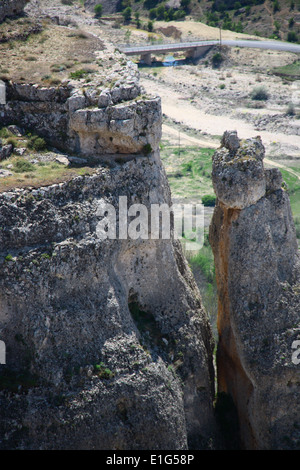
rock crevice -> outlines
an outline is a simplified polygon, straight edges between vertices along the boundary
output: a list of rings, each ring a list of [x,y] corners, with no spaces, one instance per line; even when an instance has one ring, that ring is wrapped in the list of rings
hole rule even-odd
[[[287,192],[282,188],[282,177],[277,169],[263,169],[264,149],[260,138],[239,140],[235,132],[226,132],[223,137],[222,146],[214,155],[212,176],[217,202],[210,228],[210,241],[214,252],[219,300],[218,322],[219,340],[217,359],[218,375],[218,392],[231,395],[238,414],[240,433],[240,446],[249,449],[274,449],[299,448],[300,440],[298,423],[299,417],[299,367],[292,362],[292,343],[299,338],[300,328],[299,323],[300,301],[298,289],[300,281],[299,256],[294,224]]]

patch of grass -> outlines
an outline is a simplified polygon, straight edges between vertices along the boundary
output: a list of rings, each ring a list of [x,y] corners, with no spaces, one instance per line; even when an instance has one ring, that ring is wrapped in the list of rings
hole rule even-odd
[[[212,159],[213,149],[194,147],[188,147],[180,148],[165,144],[161,146],[161,157],[165,167],[171,189],[173,198],[191,198],[201,200],[201,194],[214,194],[211,181]]]
[[[0,138],[7,138],[12,137],[13,134],[5,127],[2,127],[0,130]]]
[[[34,172],[34,165],[27,160],[23,158],[19,158],[15,163],[13,169],[16,173]]]
[[[86,69],[80,69],[78,70],[70,73],[69,78],[76,80],[78,80],[86,77],[86,75],[92,73],[92,70]]]
[[[5,169],[8,165],[12,165],[11,171],[13,175],[6,178],[2,178],[0,181],[0,192],[7,191],[14,188],[25,188],[31,186],[36,188],[47,185],[58,183],[62,181],[68,181],[74,177],[79,175],[82,176],[92,174],[95,170],[89,166],[74,168],[76,167],[66,167],[56,162],[41,162],[37,164],[33,164],[24,158],[13,156],[4,161],[1,162],[1,167]]]
[[[283,78],[287,80],[299,80],[300,78],[300,60],[297,60],[290,64],[273,68],[272,73]]]

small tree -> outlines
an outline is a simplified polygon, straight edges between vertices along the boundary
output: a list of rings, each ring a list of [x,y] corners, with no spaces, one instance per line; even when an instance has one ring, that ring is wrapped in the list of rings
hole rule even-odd
[[[298,42],[298,37],[296,33],[294,32],[296,31],[290,31],[289,33],[288,31],[287,40],[290,42]]]
[[[218,52],[214,54],[212,58],[212,62],[214,67],[219,67],[223,60],[222,54],[219,52]]]
[[[152,32],[153,30],[153,22],[152,21],[148,21],[147,28],[149,32]]]
[[[140,14],[139,12],[135,12],[134,17],[135,15],[136,24],[137,28],[140,28],[141,24],[140,18]]]
[[[130,22],[132,17],[131,18],[132,12],[132,11],[131,7],[127,7],[122,13],[123,19],[124,17],[124,22]]]
[[[96,18],[100,18],[102,16],[103,8],[102,4],[97,4],[96,6],[95,4],[94,10]]]
[[[275,0],[273,4],[273,12],[275,13],[279,11],[280,11],[280,6],[278,0]]]

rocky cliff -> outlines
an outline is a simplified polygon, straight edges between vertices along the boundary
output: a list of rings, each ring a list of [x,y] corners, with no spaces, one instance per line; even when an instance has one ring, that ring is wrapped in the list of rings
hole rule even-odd
[[[127,198],[128,206],[140,203],[150,211],[152,204],[171,203],[169,187],[159,156],[161,121],[160,99],[141,97],[136,77],[129,83],[126,73],[132,66],[128,63],[124,69],[124,83],[113,82],[113,86],[91,95],[73,87],[58,90],[9,84],[8,103],[2,110],[2,120],[8,120],[13,110],[23,109],[24,113],[16,113],[23,128],[30,122],[49,130],[49,139],[55,140],[55,130],[67,129],[67,135],[60,142],[66,149],[74,144],[79,153],[99,157],[98,165],[90,174],[45,187],[14,190],[0,193],[0,293],[0,338],[6,343],[7,365],[2,367],[0,378],[0,449],[206,449],[215,446],[213,346],[211,329],[196,286],[179,244],[175,239],[112,239],[99,237],[98,226],[105,215],[103,208],[107,202],[117,209],[120,196]],[[109,165],[104,165],[101,157],[112,156]],[[58,112],[61,105],[67,112]]]
[[[0,23],[7,17],[12,17],[17,15],[23,12],[25,6],[28,2],[30,0],[1,0],[0,5]]]
[[[239,445],[247,449],[299,449],[300,443],[299,422],[300,410],[299,395],[300,373],[299,365],[293,359],[293,342],[300,339],[300,273],[299,254],[288,194],[284,187],[280,172],[276,169],[263,169],[264,148],[260,138],[239,140],[235,132],[226,132],[223,137],[222,146],[215,154],[213,160],[213,182],[218,201],[210,228],[210,240],[214,253],[218,287],[219,303],[218,321],[219,339],[217,359],[219,397],[232,398],[238,419]],[[230,431],[238,431],[234,425]],[[231,416],[231,424],[236,424]]]
[[[32,130],[45,138],[49,144],[65,151],[96,157],[108,154],[137,154],[148,148],[148,151],[157,148],[161,135],[161,126],[160,121],[161,107],[159,98],[147,97],[139,82],[137,67],[130,61],[124,63],[124,59],[120,54],[116,54],[117,59],[114,67],[110,64],[110,73],[103,77],[98,73],[93,75],[93,80],[67,80],[59,86],[46,86],[36,83],[18,83],[6,80],[6,94],[7,104],[0,106],[0,122],[3,126],[14,122],[28,130]],[[107,49],[105,52],[99,52],[98,57],[109,56]]]

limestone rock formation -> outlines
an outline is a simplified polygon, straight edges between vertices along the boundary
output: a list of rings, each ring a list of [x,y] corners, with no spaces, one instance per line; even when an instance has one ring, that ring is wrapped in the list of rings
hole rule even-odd
[[[300,340],[300,267],[298,247],[288,194],[282,186],[282,177],[277,169],[263,169],[264,150],[260,137],[239,141],[236,132],[225,132],[221,148],[214,154],[212,175],[217,202],[210,228],[210,241],[214,254],[218,288],[219,304],[218,320],[219,340],[217,359],[218,377],[218,389],[220,396],[232,397],[237,413],[239,424],[240,446],[247,449],[295,449],[300,447],[300,405],[299,401],[300,367],[293,359],[295,341]]]
[[[28,0],[1,0],[0,5],[0,23],[7,17],[12,17],[17,15],[23,12],[25,5],[30,1]]]
[[[96,75],[94,81],[88,82],[84,88],[80,81],[70,80],[58,87],[54,86],[47,87],[38,84],[6,82],[6,89],[7,101],[6,105],[0,105],[0,124],[6,125],[14,121],[17,117],[19,125],[27,129],[33,129],[37,133],[45,138],[49,144],[65,151],[97,157],[107,154],[138,154],[144,151],[149,152],[157,148],[161,137],[161,107],[160,98],[154,97],[147,97],[139,83],[139,73],[136,65],[129,61],[123,65],[119,65],[105,78],[107,83],[103,84],[103,77]],[[107,49],[101,56],[108,54]],[[120,61],[125,60],[121,56]]]
[[[133,99],[139,92],[138,83],[129,72],[133,70],[128,63],[124,71],[124,82],[116,82],[105,92],[107,103],[101,97],[102,92],[81,94],[74,84],[58,90],[23,85],[9,84],[8,105],[2,108],[2,118],[8,120],[11,112],[22,109],[29,114],[15,112],[24,130],[28,119],[47,131],[53,142],[60,129],[67,129],[67,137],[60,142],[66,147],[76,142],[80,154],[96,156],[115,155],[120,157],[86,175],[46,187],[13,190],[0,195],[0,338],[6,343],[7,363],[0,373],[0,449],[39,449],[207,449],[215,446],[213,339],[207,316],[201,305],[200,295],[178,242],[174,239],[104,239],[99,236],[97,226],[104,216],[101,210],[106,202],[118,209],[120,196],[127,197],[128,206],[138,203],[151,210],[151,204],[171,203],[169,186],[159,155],[159,144],[161,129],[160,99],[143,97]],[[124,153],[131,153],[131,160],[123,159]],[[117,209],[117,221],[124,228]]]

